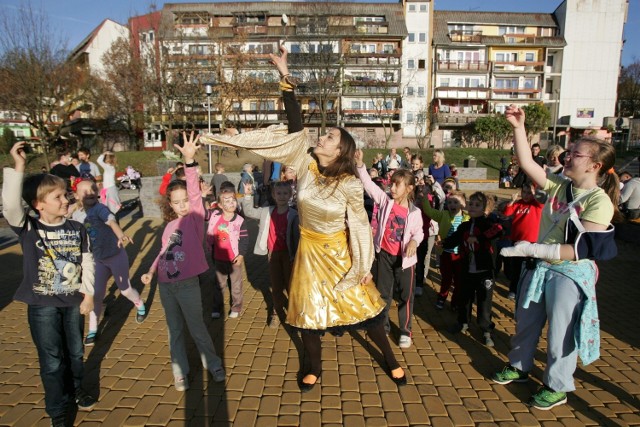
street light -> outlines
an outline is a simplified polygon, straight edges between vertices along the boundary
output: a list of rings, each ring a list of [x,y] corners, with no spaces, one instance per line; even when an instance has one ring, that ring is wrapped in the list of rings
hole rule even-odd
[[[211,134],[211,117],[210,100],[213,90],[212,84],[208,83],[204,85],[207,98],[208,125],[208,133]],[[208,144],[208,154],[209,174],[213,173],[212,162],[212,148],[211,144]]]
[[[556,96],[555,95],[554,112],[553,133],[553,143],[556,144],[556,134],[558,117],[559,99],[559,90],[555,88],[554,92]]]

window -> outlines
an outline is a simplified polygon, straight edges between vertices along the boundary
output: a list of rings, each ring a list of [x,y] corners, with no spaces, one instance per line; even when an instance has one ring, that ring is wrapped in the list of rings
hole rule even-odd
[[[374,101],[368,101],[368,105],[367,109],[370,110],[375,110],[375,105]]]
[[[426,42],[426,33],[419,33],[419,42],[423,43]]]
[[[290,52],[293,53],[301,53],[301,48],[300,44],[291,44],[290,48]]]
[[[419,6],[420,12],[427,12],[427,5],[425,4],[420,4]]]
[[[414,4],[410,4],[408,8],[409,12],[416,12],[416,5]]]
[[[426,68],[426,60],[422,59],[418,60],[418,69],[423,70],[427,69]]]
[[[517,89],[518,87],[518,79],[496,79],[496,88],[499,89]]]
[[[395,49],[395,46],[392,44],[384,44],[383,47],[383,53],[388,54],[393,54]]]
[[[411,123],[414,122],[414,113],[412,112],[407,112],[406,117],[406,121],[407,123]]]
[[[351,109],[357,110],[361,109],[361,102],[359,101],[351,101]]]
[[[509,26],[502,26],[500,27],[499,28],[499,35],[512,34],[524,34],[525,32],[525,28],[523,27]]]
[[[525,78],[524,81],[524,88],[527,89],[535,89],[535,78]]]
[[[534,61],[534,53],[526,53],[525,56],[525,61],[530,62]]]
[[[232,106],[232,110],[237,111],[241,111],[241,103],[238,101],[233,101]]]
[[[415,33],[409,33],[408,36],[408,42],[410,43],[414,43],[415,41]]]
[[[423,86],[419,86],[418,89],[418,97],[425,97],[425,87]]]
[[[449,87],[450,85],[450,78],[441,78],[440,82],[440,86],[443,87]]]
[[[553,67],[554,63],[554,56],[548,56],[547,59],[546,65],[550,67]]]
[[[250,110],[255,111],[259,110],[262,111],[271,110],[275,110],[275,102],[273,101],[251,101],[250,104]]]
[[[151,30],[148,34],[149,42],[153,42],[154,38],[154,32],[152,31]]]
[[[410,86],[409,86],[405,89],[407,89],[407,96],[414,96],[414,87]]]
[[[395,74],[392,72],[387,72],[383,73],[384,82],[393,82],[395,79]]]
[[[20,129],[17,129],[13,131],[15,137],[18,138],[24,138],[25,136],[25,131]]]
[[[407,62],[407,68],[410,69],[415,69],[415,60],[413,59],[409,59]]]

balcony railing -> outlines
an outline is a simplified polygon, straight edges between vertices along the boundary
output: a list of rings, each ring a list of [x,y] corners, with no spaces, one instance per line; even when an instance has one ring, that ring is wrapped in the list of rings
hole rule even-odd
[[[400,60],[400,54],[345,54],[345,62],[346,66],[369,66],[392,67],[400,67],[401,63]]]
[[[482,31],[472,31],[454,30],[449,33],[449,37],[452,42],[460,42],[477,43],[481,43],[482,37]]]
[[[487,99],[489,96],[489,88],[457,87],[437,87],[436,90],[436,98],[459,99]]]
[[[536,100],[540,100],[541,98],[539,89],[516,89],[512,88],[502,89],[497,89],[496,88],[492,89],[492,93],[493,91],[492,99],[515,99]]]
[[[474,122],[480,118],[485,117],[490,115],[486,113],[474,113],[470,114],[460,113],[436,113],[436,122],[439,124],[445,124],[455,126],[464,126]]]
[[[446,60],[444,61],[437,61],[437,71],[476,71],[487,72],[489,69],[489,65],[487,62],[475,61],[464,60],[458,61]]]
[[[542,73],[544,70],[545,63],[543,62],[523,61],[509,62],[504,62],[495,61],[493,64],[493,70],[496,72],[518,72],[520,73],[525,72],[529,72]]]

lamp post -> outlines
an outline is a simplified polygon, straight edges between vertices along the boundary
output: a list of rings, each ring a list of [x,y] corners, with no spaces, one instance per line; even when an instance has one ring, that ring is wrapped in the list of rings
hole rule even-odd
[[[211,117],[210,100],[212,93],[212,84],[208,83],[205,86],[205,90],[207,97],[207,101],[208,123],[208,133],[211,134]],[[208,144],[208,156],[209,174],[213,173],[212,162],[212,148],[211,144]]]
[[[556,144],[556,134],[558,117],[559,91],[560,90],[556,89],[554,91],[555,95],[554,111],[553,132],[553,143]]]

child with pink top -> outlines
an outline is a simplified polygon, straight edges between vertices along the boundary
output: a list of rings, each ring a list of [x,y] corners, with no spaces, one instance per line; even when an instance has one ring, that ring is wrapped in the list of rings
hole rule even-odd
[[[376,256],[372,270],[377,269],[376,285],[387,304],[384,313],[385,331],[389,332],[389,317],[388,313],[396,284],[400,293],[398,309],[400,335],[397,343],[401,349],[409,348],[412,343],[411,319],[413,315],[415,280],[415,268],[417,261],[417,249],[424,237],[421,210],[413,204],[413,196],[415,185],[415,178],[412,172],[406,169],[398,169],[392,174],[390,193],[390,197],[372,181],[363,162],[363,154],[361,150],[356,150],[355,158],[358,174],[366,192],[379,207],[377,218],[378,226],[374,233],[374,243]]]
[[[214,305],[211,317],[215,319],[221,318],[221,312],[224,304],[223,299],[223,291],[227,286],[228,280],[231,285],[231,307],[229,318],[238,318],[242,310],[243,298],[243,273],[242,269],[244,258],[249,246],[248,232],[243,217],[238,214],[238,205],[235,190],[222,187],[218,197],[217,209],[211,211],[207,232],[207,245],[211,252],[215,267],[218,286],[214,286]],[[250,183],[246,183],[243,188],[247,187],[252,192]]]
[[[198,275],[208,270],[203,244],[204,232],[204,208],[202,202],[197,167],[194,157],[199,147],[192,133],[190,139],[183,134],[184,143],[183,147],[173,144],[184,156],[186,181],[175,180],[168,185],[162,207],[164,219],[168,222],[162,236],[162,248],[152,265],[148,273],[142,275],[141,279],[144,284],[149,285],[155,273],[158,273],[159,291],[162,304],[165,311],[169,335],[169,345],[176,390],[183,391],[188,390],[188,379],[189,367],[185,341],[184,326],[186,325],[199,351],[204,368],[210,371],[215,382],[224,382],[225,374],[220,357],[216,355],[212,340],[204,323],[202,315],[202,301]]]

